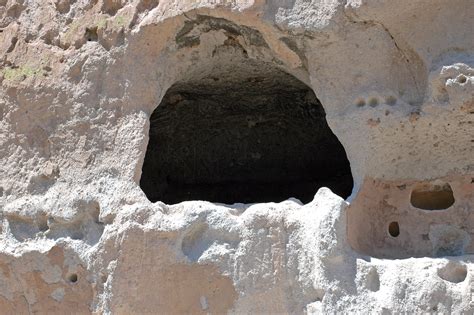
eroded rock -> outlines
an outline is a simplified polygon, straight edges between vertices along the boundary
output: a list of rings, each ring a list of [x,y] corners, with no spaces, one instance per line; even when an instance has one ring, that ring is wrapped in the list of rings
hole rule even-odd
[[[150,0],[28,1],[0,0],[0,241],[0,308],[3,313],[325,313],[346,312],[369,313],[468,313],[474,311],[472,297],[474,174],[474,42],[472,38],[474,7],[468,0],[440,1],[161,1]],[[169,185],[178,182],[172,198],[165,198]],[[157,156],[155,168],[150,166],[147,150]],[[166,142],[154,137],[164,129]],[[188,194],[189,184],[199,193]]]

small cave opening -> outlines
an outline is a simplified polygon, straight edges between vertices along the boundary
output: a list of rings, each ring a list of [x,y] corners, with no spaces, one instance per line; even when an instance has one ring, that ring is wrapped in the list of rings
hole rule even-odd
[[[394,221],[390,223],[388,227],[388,231],[390,235],[391,236],[395,238],[399,236],[400,234],[400,230],[398,222]]]
[[[455,201],[452,188],[448,183],[438,184],[425,183],[416,185],[413,190],[410,197],[410,201],[413,206],[419,209],[426,210],[443,210],[447,209],[453,205]]]
[[[313,91],[306,84],[272,64],[247,58],[239,61],[213,62],[211,66],[188,74],[185,79],[177,82],[168,89],[161,102],[151,115],[150,122],[149,141],[143,165],[140,186],[150,201],[171,204],[192,200],[203,200],[225,204],[242,203],[279,202],[295,197],[304,203],[310,202],[320,187],[327,187],[345,199],[351,194],[353,183],[350,166],[344,148],[327,124],[323,107]]]
[[[72,283],[76,283],[78,280],[78,275],[75,273],[73,273],[69,275],[68,278],[69,282]]]

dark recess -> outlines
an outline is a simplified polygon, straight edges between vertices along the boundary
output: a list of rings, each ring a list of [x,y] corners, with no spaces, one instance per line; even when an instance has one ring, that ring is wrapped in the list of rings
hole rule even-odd
[[[177,83],[168,90],[161,103],[151,115],[150,138],[142,171],[141,188],[152,202],[161,201],[170,204],[188,200],[204,200],[229,204],[236,203],[279,202],[294,196],[305,203],[310,202],[319,188],[325,186],[344,198],[350,195],[353,184],[349,163],[342,145],[328,127],[323,108],[312,90],[296,78],[267,64],[261,64],[248,60],[244,65],[228,68],[215,73]]]

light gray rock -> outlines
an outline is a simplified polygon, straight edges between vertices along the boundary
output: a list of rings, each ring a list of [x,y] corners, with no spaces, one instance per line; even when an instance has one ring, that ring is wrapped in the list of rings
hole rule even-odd
[[[0,0],[0,311],[6,314],[41,313],[104,313],[108,314],[183,313],[348,313],[473,313],[474,170],[474,7],[470,0],[416,0],[280,1],[245,0],[191,1],[161,0],[56,0],[52,1]],[[293,197],[281,202],[221,204],[204,201],[188,201],[172,205],[150,201],[139,186],[150,135],[150,117],[171,87],[178,83],[192,88],[194,84],[218,75],[237,88],[244,79],[260,79],[276,87],[280,71],[314,91],[324,109],[327,123],[346,151],[355,186],[346,201],[327,188],[314,189],[314,200],[304,204]],[[434,203],[436,209],[428,210],[416,206]],[[249,127],[262,122],[249,120]]]

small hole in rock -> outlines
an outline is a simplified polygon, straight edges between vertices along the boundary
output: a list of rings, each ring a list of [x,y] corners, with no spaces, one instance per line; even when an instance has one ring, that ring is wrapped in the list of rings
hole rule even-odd
[[[356,102],[356,106],[358,107],[362,107],[366,105],[366,103],[364,99],[360,99]]]
[[[467,77],[464,75],[459,75],[457,78],[457,82],[461,84],[463,84],[467,82]]]
[[[454,197],[453,192],[449,184],[431,184],[420,184],[415,187],[412,192],[411,197],[411,203],[414,207],[425,210],[443,210],[448,208],[452,206],[455,201]]]
[[[87,41],[97,41],[98,39],[97,27],[93,27],[91,28],[86,28],[85,35]]]
[[[386,98],[386,103],[391,106],[395,105],[397,103],[397,99],[393,96],[390,96]]]
[[[369,101],[369,106],[374,107],[376,107],[379,103],[378,99],[374,97],[375,98],[371,98]]]
[[[389,234],[393,237],[398,237],[400,234],[399,226],[398,222],[395,221],[390,223],[388,228]]]
[[[74,273],[68,276],[68,278],[69,282],[74,283],[76,283],[78,280],[78,275]]]

